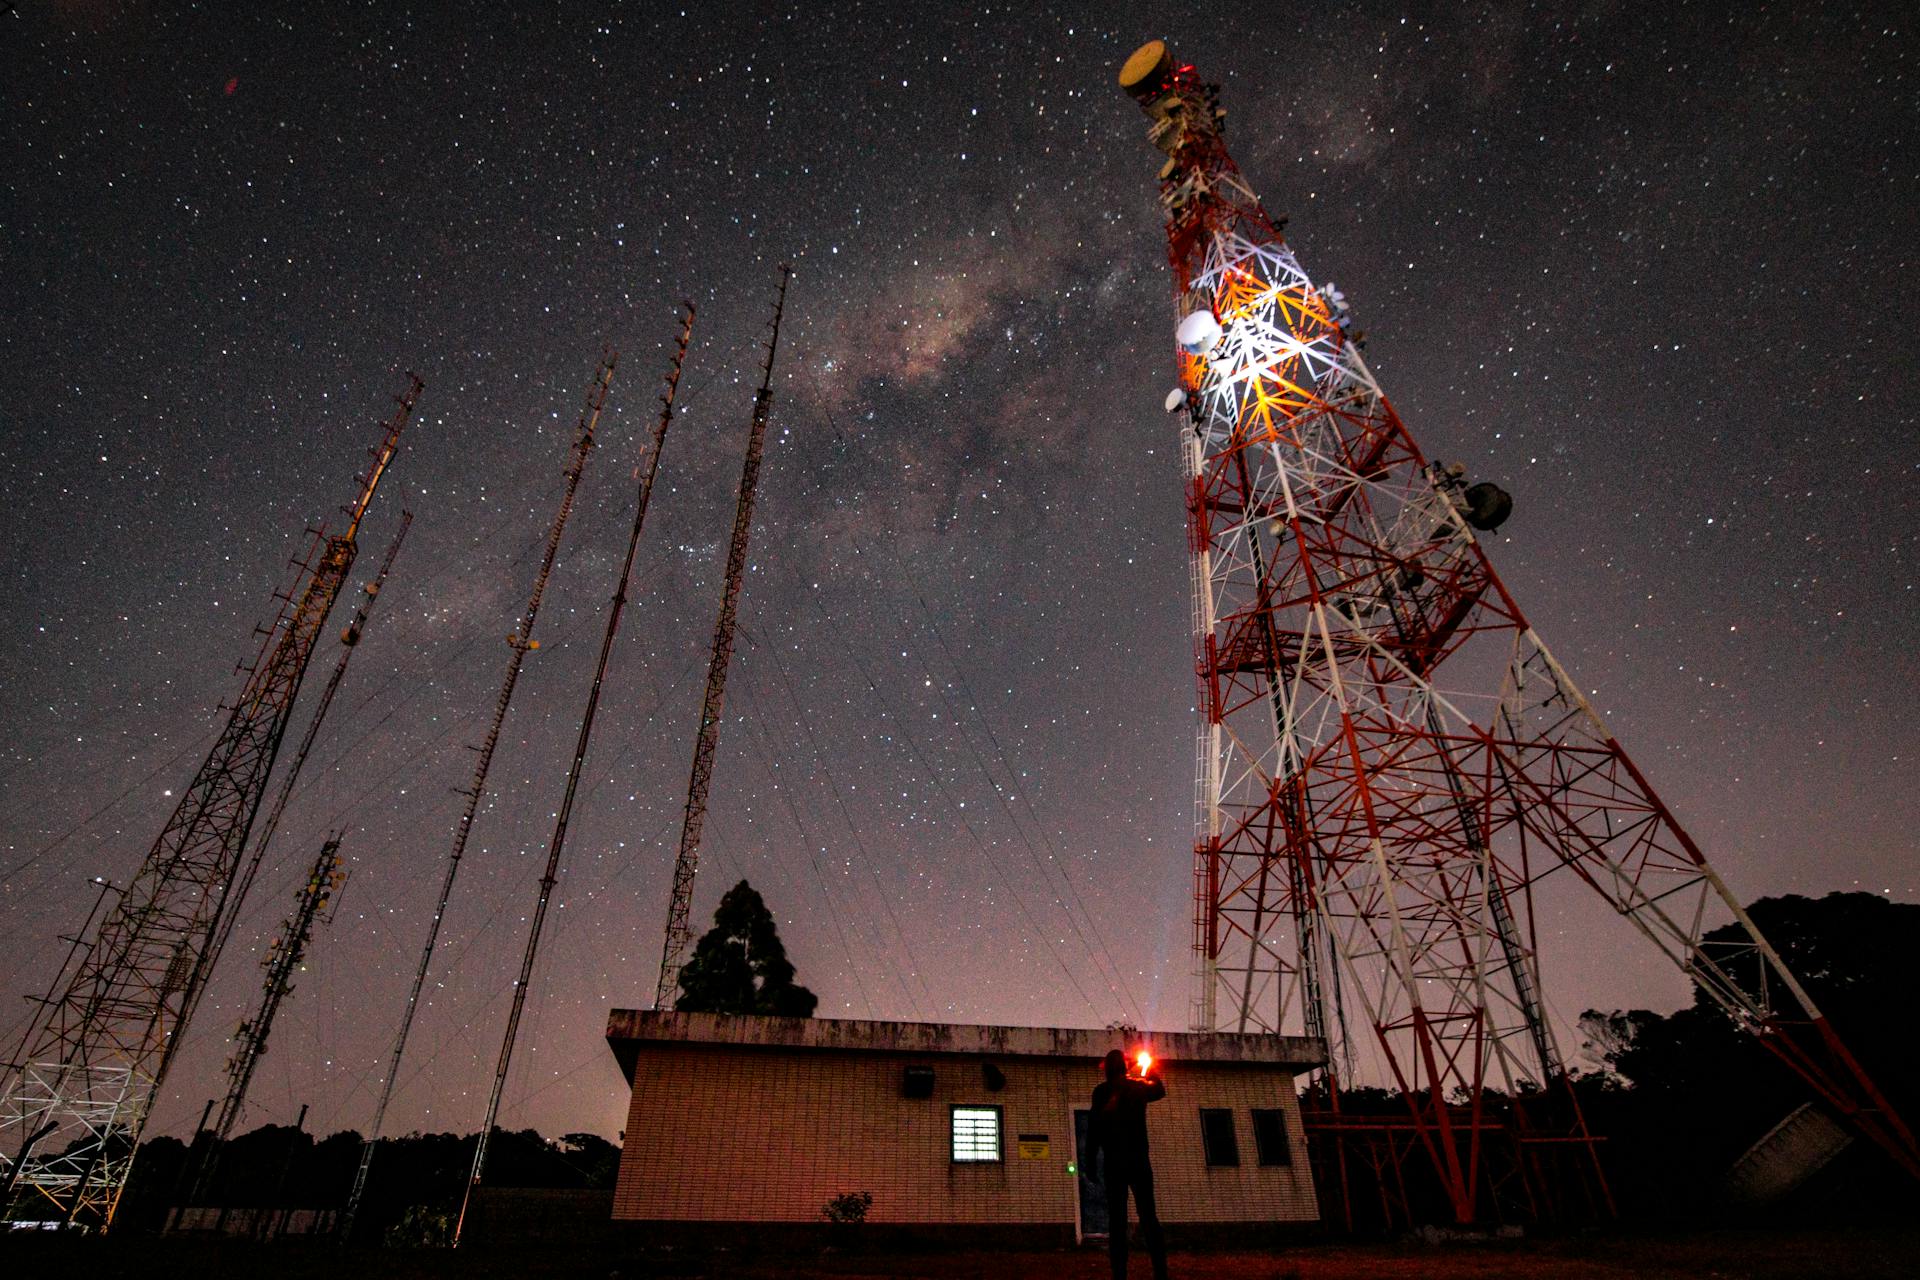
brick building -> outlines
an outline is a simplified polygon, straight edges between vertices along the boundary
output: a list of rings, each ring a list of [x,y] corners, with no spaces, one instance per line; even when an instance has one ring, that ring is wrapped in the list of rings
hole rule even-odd
[[[1076,1239],[1105,1232],[1105,1208],[1098,1189],[1074,1176],[1099,1060],[1110,1047],[1134,1047],[1115,1032],[615,1010],[606,1035],[632,1091],[612,1216],[626,1222],[817,1224],[830,1197],[866,1191],[873,1196],[868,1222],[924,1228],[994,1227],[997,1235]],[[1176,1033],[1142,1037],[1159,1059],[1169,1098],[1148,1109],[1159,1208],[1167,1225],[1280,1226],[1316,1222],[1318,1214],[1293,1083],[1295,1075],[1323,1061],[1322,1042],[1294,1036]]]

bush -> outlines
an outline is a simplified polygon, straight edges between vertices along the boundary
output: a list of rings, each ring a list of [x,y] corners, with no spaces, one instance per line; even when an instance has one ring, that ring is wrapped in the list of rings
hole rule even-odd
[[[836,1226],[856,1227],[863,1223],[873,1202],[872,1193],[865,1191],[843,1193],[831,1198],[826,1202],[821,1211],[823,1217]]]
[[[399,1221],[389,1228],[385,1235],[385,1243],[390,1247],[449,1247],[452,1241],[452,1221],[448,1212],[427,1205],[417,1204],[408,1208]]]

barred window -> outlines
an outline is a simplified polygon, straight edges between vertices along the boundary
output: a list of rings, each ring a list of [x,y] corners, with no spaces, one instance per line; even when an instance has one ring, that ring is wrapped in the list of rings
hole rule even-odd
[[[1001,1161],[1001,1132],[1002,1108],[995,1106],[957,1106],[952,1106],[952,1160],[957,1163],[996,1163]]]

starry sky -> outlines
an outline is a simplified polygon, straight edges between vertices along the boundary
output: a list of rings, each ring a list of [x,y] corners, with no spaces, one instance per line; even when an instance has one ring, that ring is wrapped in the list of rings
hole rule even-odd
[[[625,1101],[602,1036],[607,1008],[648,1006],[761,333],[782,260],[796,265],[695,913],[744,875],[764,892],[822,1015],[1180,1029],[1188,1018],[1193,697],[1182,498],[1168,419],[1172,314],[1145,122],[1113,83],[1125,54],[1157,35],[1223,85],[1230,147],[1314,274],[1351,298],[1377,375],[1428,452],[1510,489],[1517,511],[1490,550],[1517,599],[1741,896],[1858,888],[1918,899],[1915,563],[1920,91],[1903,7],[1473,4],[1427,19],[1383,4],[1293,6],[783,4],[216,6],[22,0],[0,36],[0,963],[8,1044],[90,904],[89,876],[129,877],[209,744],[305,527],[334,514],[408,369],[429,384],[366,528],[356,582],[371,574],[405,507],[417,519],[153,1123],[190,1128],[259,985],[257,962],[319,842],[340,827],[352,876],[277,1026],[245,1123],[289,1122],[303,1102],[318,1132],[366,1125],[471,768],[555,502],[579,405],[604,342],[623,358],[465,862],[388,1128],[477,1126],[538,875],[632,513],[635,470],[683,296],[701,310],[502,1119],[552,1132],[619,1129]],[[1684,1002],[1685,984],[1619,922],[1572,906],[1543,923],[1551,1012]],[[341,613],[316,657],[308,702],[336,658]]]

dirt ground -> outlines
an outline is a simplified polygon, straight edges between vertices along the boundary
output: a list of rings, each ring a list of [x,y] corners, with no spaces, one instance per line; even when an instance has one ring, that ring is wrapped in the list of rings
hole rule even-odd
[[[443,1277],[595,1277],[599,1280],[645,1280],[653,1276],[812,1280],[817,1277],[908,1277],[945,1280],[1105,1280],[1107,1259],[1096,1249],[1031,1252],[955,1251],[915,1255],[856,1250],[799,1256],[609,1252],[596,1250],[345,1251],[328,1244],[261,1246],[176,1240],[70,1240],[0,1235],[0,1275],[177,1278],[273,1276],[275,1280],[433,1280]],[[1268,1252],[1176,1252],[1170,1269],[1175,1280],[1653,1280],[1710,1276],[1730,1280],[1821,1280],[1857,1277],[1896,1280],[1920,1277],[1920,1230],[1832,1230],[1811,1231],[1720,1230],[1689,1234],[1617,1234],[1523,1242],[1377,1245],[1309,1245]],[[1146,1258],[1134,1256],[1133,1275],[1148,1276]]]

